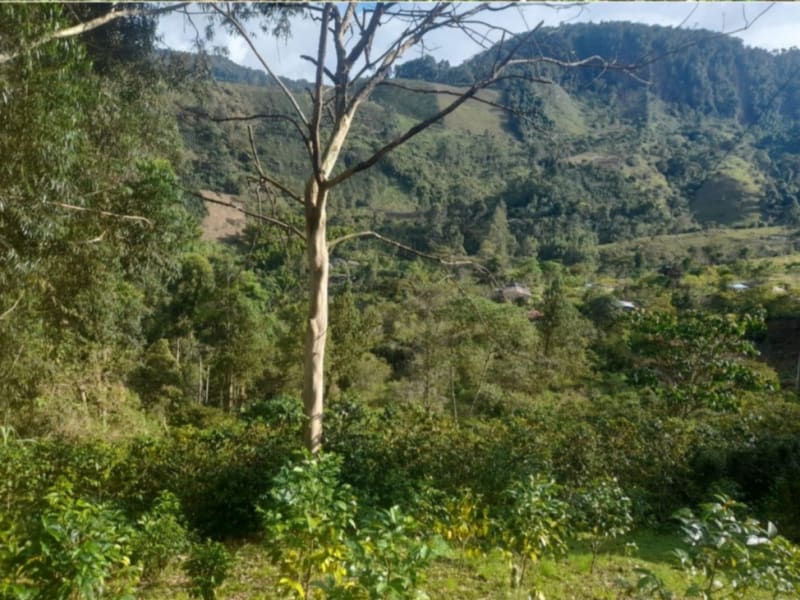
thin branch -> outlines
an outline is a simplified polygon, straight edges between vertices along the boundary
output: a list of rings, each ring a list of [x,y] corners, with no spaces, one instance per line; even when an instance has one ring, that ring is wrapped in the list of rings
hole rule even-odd
[[[284,113],[257,113],[246,115],[214,116],[206,112],[201,110],[179,105],[180,110],[218,123],[257,120],[283,120],[288,122],[296,128],[304,143],[308,143],[308,138],[300,123],[294,118]]]
[[[544,132],[541,128],[537,127],[532,119],[524,112],[507,105],[485,99],[475,95],[470,98],[470,101],[482,104],[498,109],[522,119],[528,121],[537,131]],[[394,87],[415,93],[430,94],[435,94],[460,97],[463,92],[456,92],[448,90],[438,89],[423,89],[406,86],[395,81],[385,81],[380,84],[384,86]],[[507,75],[509,76],[499,77],[494,81],[499,81],[507,79],[521,79],[535,83],[552,84],[552,80],[541,79],[518,75]]]
[[[4,319],[14,311],[20,303],[24,296],[24,293],[22,293],[9,309],[0,314],[0,322]]]
[[[524,65],[542,63],[550,64],[564,68],[575,68],[591,66],[597,66],[604,69],[627,70],[631,69],[633,65],[620,65],[606,62],[600,55],[593,55],[583,59],[572,61],[566,61],[549,57],[542,56],[530,58],[513,59],[504,64],[507,67],[519,65]]]
[[[375,8],[370,19],[370,23],[364,28],[362,28],[363,32],[358,41],[347,57],[346,62],[348,67],[353,65],[358,60],[362,53],[367,52],[373,43],[375,34],[380,24],[380,20],[385,12],[393,7],[394,3],[379,3]]]
[[[436,19],[443,15],[446,9],[450,8],[447,4],[440,2],[421,15],[416,14],[414,25],[406,29],[385,52],[372,63],[365,64],[354,80],[358,80],[362,74],[378,65],[377,72],[369,78],[366,83],[350,101],[346,109],[346,114],[354,115],[357,108],[372,92],[379,83],[387,78],[391,68],[406,51],[421,41],[428,32],[445,27],[449,21],[436,22]],[[375,30],[368,30],[367,34],[371,41],[375,34]],[[374,25],[376,29],[380,24],[379,19]],[[421,16],[421,21],[417,23],[416,20]],[[370,26],[374,26],[371,21]]]
[[[314,65],[315,69],[318,67],[318,61],[312,57],[304,54],[299,56],[300,59],[307,61]],[[325,74],[331,81],[335,81],[335,76],[328,68],[323,66],[323,70]]]
[[[258,171],[259,175],[263,178],[265,178],[265,174],[262,167],[257,151],[254,139],[253,130],[252,126],[248,124],[247,128],[249,141],[250,143],[252,155]]]
[[[318,50],[314,91],[316,95],[312,98],[313,113],[309,128],[311,137],[311,144],[314,175],[318,181],[321,181],[322,167],[321,131],[320,129],[323,111],[324,92],[323,83],[323,77],[325,73],[324,65],[327,52],[327,30],[333,8],[333,4],[327,3],[323,11],[318,44]]]
[[[273,186],[285,194],[294,201],[304,206],[304,202],[301,196],[293,191],[277,180],[263,173],[259,173],[260,180]]]
[[[269,183],[283,192],[292,199],[299,203],[303,204],[302,197],[277,180],[267,175],[264,171],[259,158],[255,144],[252,127],[248,125],[247,130],[252,153],[261,182]]]
[[[112,9],[107,13],[85,22],[51,32],[28,44],[26,50],[31,50],[54,40],[74,37],[95,29],[117,19],[130,17],[155,15],[180,9],[188,5],[188,2],[184,2],[156,8],[143,9],[139,8],[121,9]],[[22,54],[24,50],[18,50],[14,52],[0,53],[0,64],[8,62]]]
[[[332,253],[336,246],[344,242],[354,239],[367,237],[376,239],[384,243],[423,258],[434,261],[445,266],[469,266],[491,275],[491,272],[485,267],[473,261],[467,260],[449,260],[430,254],[419,251],[395,240],[386,237],[373,231],[363,231],[361,232],[347,234],[333,240],[328,243],[328,250]]]
[[[475,95],[478,91],[489,85],[492,81],[486,81],[475,84],[446,107],[415,125],[398,137],[386,144],[367,159],[345,170],[335,177],[328,180],[325,186],[332,188],[359,172],[368,169],[393,150],[449,114]]]
[[[701,3],[697,1],[691,10],[683,20],[678,24],[676,28],[679,29],[683,27],[689,20],[698,9],[699,8]]]
[[[649,53],[629,68],[633,69],[639,69],[643,67],[648,66],[666,57],[703,43],[709,39],[714,39],[718,37],[730,37],[738,33],[748,30],[769,11],[775,6],[776,2],[771,2],[753,18],[749,20],[745,19],[745,25],[727,32],[721,31],[714,34],[709,38],[697,38],[683,44],[677,45],[662,52],[659,54]],[[686,19],[680,24],[685,23]],[[692,14],[696,8],[692,10]],[[691,16],[691,12],[688,18]]]
[[[393,150],[452,112],[483,89],[495,82],[502,75],[502,71],[512,64],[527,64],[540,62],[540,58],[513,60],[514,53],[544,25],[541,21],[534,29],[518,39],[510,51],[502,58],[498,55],[490,75],[482,81],[476,82],[451,103],[436,113],[413,126],[403,134],[386,144],[367,159],[345,170],[325,183],[328,188],[332,188],[357,173],[369,168]],[[359,103],[369,96],[374,88],[385,80],[389,70],[396,60],[410,47],[430,31],[444,27],[457,26],[459,20],[472,16],[481,10],[482,5],[464,13],[450,16],[443,22],[436,23],[435,18],[443,14],[448,7],[443,3],[438,3],[425,17],[422,22],[409,32],[404,33],[392,49],[385,53],[379,70],[353,98],[348,109],[348,115],[353,115]],[[595,60],[594,56],[586,60]]]
[[[305,115],[295,97],[283,82],[274,72],[258,50],[253,41],[244,27],[230,11],[223,11],[216,3],[212,3],[211,7],[230,22],[248,45],[256,57],[267,72],[280,88],[292,105],[295,111],[300,118],[303,124],[308,125],[309,121]]]
[[[356,13],[357,5],[354,1],[348,4],[345,14],[342,18],[341,23],[341,31],[347,33],[350,29],[350,23]],[[336,11],[338,15],[338,7]]]
[[[104,230],[101,234],[93,238],[79,242],[77,243],[84,244],[93,244],[100,243],[104,239],[107,232],[107,230]]]
[[[250,211],[242,207],[231,201],[222,200],[208,195],[205,191],[184,190],[208,203],[215,204],[232,208],[247,216],[279,227],[295,235],[305,243],[306,236],[298,229],[290,224],[284,222],[278,219]]]
[[[97,214],[101,216],[146,223],[150,228],[154,227],[154,223],[149,219],[145,217],[134,215],[129,215],[74,205],[58,202],[50,201],[46,203],[58,207],[65,209],[82,212],[88,212],[93,214]]]

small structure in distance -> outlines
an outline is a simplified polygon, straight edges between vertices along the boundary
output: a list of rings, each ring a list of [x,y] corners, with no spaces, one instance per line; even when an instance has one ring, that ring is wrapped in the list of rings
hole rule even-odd
[[[492,295],[492,299],[499,302],[508,301],[516,303],[525,303],[532,297],[532,293],[530,289],[516,282],[512,282],[504,287],[495,289]]]
[[[626,300],[614,300],[613,306],[624,311],[632,311],[638,308],[636,304],[632,301]]]

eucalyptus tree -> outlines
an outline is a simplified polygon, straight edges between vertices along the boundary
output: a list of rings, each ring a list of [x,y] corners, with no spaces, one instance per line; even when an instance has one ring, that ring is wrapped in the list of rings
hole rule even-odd
[[[527,74],[520,67],[541,64],[566,68],[580,67],[615,68],[597,55],[569,61],[541,55],[519,57],[519,49],[533,43],[541,24],[518,36],[494,23],[493,15],[510,10],[526,10],[515,3],[449,3],[412,4],[390,3],[364,4],[303,4],[303,13],[317,26],[309,54],[300,57],[314,66],[314,78],[302,96],[281,79],[250,33],[248,16],[275,18],[275,11],[247,9],[235,4],[210,3],[204,6],[226,30],[242,39],[284,96],[288,110],[254,116],[233,115],[229,118],[280,120],[290,123],[306,154],[305,181],[300,189],[265,169],[257,155],[250,131],[254,162],[261,191],[282,194],[294,204],[302,216],[303,228],[271,217],[270,221],[301,239],[305,247],[308,272],[308,306],[305,337],[303,401],[306,419],[305,444],[313,454],[322,448],[324,393],[324,364],[329,322],[328,307],[329,261],[331,251],[343,241],[361,237],[390,241],[375,231],[364,231],[329,240],[327,224],[331,194],[344,182],[370,168],[392,152],[470,100],[493,104],[478,93],[506,78],[521,78],[547,83],[545,79]],[[458,90],[415,86],[390,79],[393,69],[412,48],[423,46],[435,31],[457,31],[486,49],[488,59],[484,72],[476,73],[470,84]],[[401,87],[410,92],[439,95],[441,101],[434,112],[355,160],[340,161],[360,110],[379,86]],[[439,257],[430,257],[449,264],[461,264],[465,261],[447,261]],[[267,21],[261,20],[262,30],[268,31]],[[395,244],[409,251],[413,249]]]

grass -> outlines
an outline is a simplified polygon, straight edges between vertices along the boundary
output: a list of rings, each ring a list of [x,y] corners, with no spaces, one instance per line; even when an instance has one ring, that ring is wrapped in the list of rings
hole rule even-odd
[[[714,222],[728,225],[741,224],[751,224],[758,220],[758,199],[764,184],[764,176],[751,164],[737,156],[729,156],[716,172],[700,188],[691,204],[695,216],[699,222]]]
[[[500,137],[508,137],[508,132],[506,127],[507,115],[503,110],[477,101],[467,101],[445,118],[445,125],[449,128],[480,135],[486,133]],[[494,90],[483,90],[476,95],[479,99],[495,103],[500,103],[500,93]],[[444,108],[454,100],[455,96],[446,94],[436,96],[439,109]],[[440,84],[435,84],[435,89],[459,94],[467,89]]]
[[[768,275],[766,279],[766,283],[779,286],[788,284],[792,289],[796,289],[800,288],[800,253],[791,253],[783,256],[767,257],[754,259],[750,262],[756,266],[765,266],[768,270]]]
[[[722,228],[679,234],[662,235],[638,238],[626,241],[600,245],[598,249],[602,262],[612,264],[614,260],[639,253],[645,264],[654,269],[663,264],[675,264],[687,257],[692,257],[702,264],[720,264],[734,261],[746,257],[750,260],[766,257],[777,257],[793,253],[791,237],[793,231],[785,227],[755,227],[753,228]]]
[[[554,83],[550,85],[544,85],[536,87],[536,94],[544,100],[544,114],[554,122],[556,130],[563,134],[574,136],[584,135],[589,130],[583,110],[580,104],[558,84]]]
[[[547,559],[535,566],[520,589],[510,588],[510,569],[508,559],[498,551],[474,560],[440,560],[431,567],[426,590],[432,599],[460,598],[466,600],[513,600],[534,597],[533,592],[539,592],[547,599],[617,599],[626,597],[626,581],[634,585],[636,578],[634,567],[644,567],[651,570],[664,580],[671,589],[684,590],[689,583],[684,574],[672,567],[671,549],[681,546],[678,537],[650,532],[641,532],[625,542],[619,542],[610,547],[598,557],[595,567],[591,571],[592,555],[588,548],[580,545],[573,548],[565,559],[558,561]],[[635,542],[640,550],[636,556],[626,556],[625,549],[626,542]]]
[[[510,584],[510,566],[507,558],[498,550],[478,558],[468,558],[455,554],[439,558],[430,565],[423,588],[432,600],[524,600],[532,591],[540,592],[547,600],[590,600],[634,598],[625,586],[635,585],[638,576],[633,569],[641,567],[654,572],[679,599],[692,581],[676,567],[671,551],[682,544],[677,536],[644,530],[625,540],[611,545],[598,557],[594,570],[590,571],[592,557],[587,547],[575,546],[564,560],[543,560],[531,570],[521,588],[511,589]],[[277,573],[258,543],[249,542],[230,547],[237,554],[233,571],[218,591],[218,598],[228,600],[280,598],[275,589]],[[186,579],[177,568],[171,568],[157,583],[140,590],[137,597],[144,600],[188,598]],[[626,556],[626,542],[634,542],[639,550],[634,556]],[[756,599],[769,597],[753,593],[750,598]]]

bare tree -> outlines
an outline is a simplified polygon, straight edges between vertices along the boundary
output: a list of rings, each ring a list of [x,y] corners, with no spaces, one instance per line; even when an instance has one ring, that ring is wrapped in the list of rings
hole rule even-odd
[[[439,2],[430,4],[377,3],[373,6],[329,3],[306,5],[307,13],[319,27],[314,54],[301,57],[314,65],[315,77],[309,89],[310,110],[276,74],[266,57],[259,51],[235,5],[213,3],[207,6],[224,25],[243,39],[286,98],[291,108],[288,113],[261,115],[270,119],[278,118],[291,122],[307,151],[308,167],[304,190],[294,190],[263,170],[252,146],[260,183],[265,190],[276,190],[290,198],[301,208],[305,225],[303,232],[294,230],[305,246],[309,279],[308,309],[304,347],[304,381],[302,394],[306,422],[304,438],[307,447],[313,454],[321,450],[323,427],[325,350],[329,324],[328,308],[329,254],[334,246],[345,240],[361,236],[385,241],[382,235],[369,231],[329,240],[327,230],[327,212],[331,192],[346,180],[371,167],[389,153],[452,112],[469,100],[477,98],[478,92],[507,77],[522,77],[511,67],[541,63],[567,68],[590,66],[601,68],[620,68],[593,56],[574,61],[564,61],[541,55],[522,58],[519,51],[533,40],[541,24],[518,36],[492,24],[491,13],[521,9],[513,3],[504,4]],[[338,161],[360,108],[379,85],[387,85],[393,67],[411,49],[423,43],[432,32],[445,29],[456,30],[494,53],[490,68],[466,88],[456,93],[443,91],[452,98],[444,107],[386,143],[366,158],[345,168],[337,169]],[[387,43],[377,42],[378,32],[389,24],[400,33]],[[407,88],[422,93],[431,93],[430,89]],[[288,231],[295,229],[284,223],[283,228]]]

